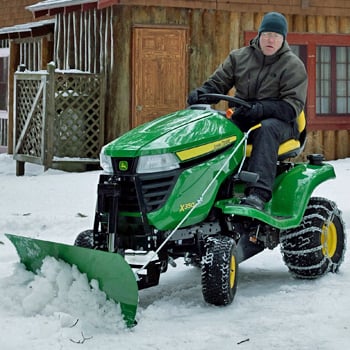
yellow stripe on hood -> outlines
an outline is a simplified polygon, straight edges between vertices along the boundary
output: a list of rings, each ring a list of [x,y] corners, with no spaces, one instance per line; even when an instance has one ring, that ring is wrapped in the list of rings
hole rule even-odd
[[[235,141],[236,141],[237,137],[235,136],[231,136],[224,139],[213,142],[203,145],[199,146],[189,149],[177,152],[176,154],[181,161],[185,161],[194,158],[198,157],[211,152],[216,151],[227,146]]]

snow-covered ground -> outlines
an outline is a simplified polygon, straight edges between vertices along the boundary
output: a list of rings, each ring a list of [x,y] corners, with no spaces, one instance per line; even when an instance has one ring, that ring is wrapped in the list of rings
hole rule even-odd
[[[95,284],[89,285],[85,277],[74,268],[53,259],[46,259],[39,276],[26,271],[20,263],[14,248],[3,233],[9,233],[72,244],[78,233],[92,227],[96,196],[96,188],[99,172],[70,173],[54,170],[45,171],[39,166],[27,164],[25,177],[15,177],[15,163],[10,156],[1,154],[0,162],[0,350],[34,349],[38,350],[65,349],[177,350],[182,349],[200,350],[213,349],[227,350],[238,349],[329,350],[350,348],[350,260],[347,254],[339,273],[329,274],[317,280],[300,280],[292,278],[283,262],[279,249],[264,252],[241,264],[237,292],[234,303],[226,307],[215,307],[204,303],[201,293],[200,272],[197,268],[184,266],[182,260],[177,260],[178,268],[171,268],[161,276],[160,285],[140,292],[140,301],[137,314],[138,325],[131,329],[125,328],[117,305],[107,300]],[[349,189],[350,159],[332,161],[338,178],[324,183],[317,189],[316,194],[334,200],[342,211],[345,223],[350,227],[350,193]]]

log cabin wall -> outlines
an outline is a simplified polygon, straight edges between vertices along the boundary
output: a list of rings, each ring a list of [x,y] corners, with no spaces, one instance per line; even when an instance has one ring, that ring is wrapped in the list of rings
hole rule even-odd
[[[112,72],[109,89],[112,93],[108,103],[106,117],[106,141],[109,141],[130,129],[129,119],[130,111],[131,76],[130,55],[132,26],[136,24],[183,25],[188,27],[190,31],[189,54],[189,80],[188,85],[190,90],[200,85],[224,59],[230,50],[244,45],[244,31],[257,31],[266,8],[261,7],[262,12],[252,12],[252,5],[246,5],[236,2],[238,7],[244,11],[235,11],[204,9],[196,9],[152,6],[114,6],[113,10],[114,42],[114,56],[115,67]],[[289,25],[289,32],[336,33],[350,34],[350,16],[319,15],[301,11],[297,14],[289,14],[286,10],[286,15]],[[315,130],[308,133],[308,140],[304,154],[313,153],[323,153],[328,160],[342,158],[350,156],[350,130]],[[283,10],[279,4],[266,9],[267,10]],[[323,8],[325,13],[335,13],[328,8]],[[316,12],[312,8],[310,12]]]
[[[32,5],[38,1],[32,0],[16,0],[14,1],[1,1],[0,8],[0,27],[7,27],[28,22],[33,22],[33,18],[30,12],[25,9],[26,6]]]
[[[226,56],[230,50],[244,44],[241,30],[255,30],[254,23],[259,21],[259,14],[244,14],[225,11],[204,10],[166,7],[158,7],[114,6],[114,33],[118,33],[115,37],[115,68],[112,73],[110,90],[114,92],[114,98],[109,99],[109,112],[106,116],[106,124],[109,129],[105,131],[109,141],[130,128],[129,120],[130,106],[131,81],[129,78],[131,74],[131,43],[130,43],[132,27],[137,24],[152,25],[180,25],[189,27],[190,37],[188,48],[189,52],[189,81],[188,85],[190,90],[200,85]]]
[[[56,30],[55,60],[59,68],[65,69],[73,62],[97,62],[95,51],[95,57],[77,57],[73,44],[71,52],[67,51],[67,39],[72,43],[82,40],[88,49],[99,39],[106,51],[100,50],[100,54],[105,55],[103,65],[99,64],[79,69],[94,71],[96,67],[106,74],[107,87],[105,123],[105,142],[109,141],[129,130],[131,126],[130,120],[133,114],[131,110],[132,88],[132,31],[134,26],[141,25],[179,26],[188,28],[189,36],[188,47],[188,70],[187,85],[189,91],[202,83],[224,59],[230,50],[243,46],[245,32],[257,30],[264,13],[271,11],[279,11],[286,15],[289,25],[289,32],[302,33],[337,34],[350,34],[350,1],[336,0],[326,2],[314,0],[290,0],[282,2],[278,0],[257,0],[248,2],[236,0],[162,0],[147,0],[96,0],[96,8],[81,12],[76,10],[66,12],[63,8],[70,1],[63,1],[61,10],[52,12],[60,13]],[[327,159],[336,159],[350,156],[350,114],[349,121],[340,127],[309,129],[305,153],[324,153]],[[106,20],[104,31],[98,21],[104,17],[108,8],[112,17]],[[82,55],[92,55],[93,50],[87,49]],[[79,31],[89,35],[74,37]],[[40,10],[37,16],[43,16]]]

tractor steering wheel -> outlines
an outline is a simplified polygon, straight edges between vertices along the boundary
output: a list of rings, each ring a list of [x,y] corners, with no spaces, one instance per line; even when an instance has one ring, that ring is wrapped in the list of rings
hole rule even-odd
[[[225,95],[223,94],[209,93],[205,93],[207,94],[201,94],[199,97],[199,102],[200,100],[200,99],[206,97],[215,99],[224,100],[232,103],[235,107],[239,107],[243,106],[250,109],[251,107],[252,109],[252,105],[244,100],[237,97]]]

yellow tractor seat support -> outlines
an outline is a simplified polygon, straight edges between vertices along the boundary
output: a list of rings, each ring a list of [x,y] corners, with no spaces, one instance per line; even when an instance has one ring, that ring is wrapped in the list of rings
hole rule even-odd
[[[302,151],[305,145],[306,139],[306,119],[304,111],[302,111],[297,118],[298,129],[300,134],[298,139],[290,139],[284,142],[279,146],[278,153],[278,160],[282,160],[298,156]],[[247,144],[246,153],[246,157],[250,157],[252,150],[252,144]]]

